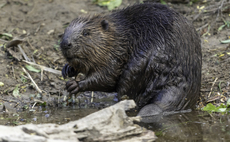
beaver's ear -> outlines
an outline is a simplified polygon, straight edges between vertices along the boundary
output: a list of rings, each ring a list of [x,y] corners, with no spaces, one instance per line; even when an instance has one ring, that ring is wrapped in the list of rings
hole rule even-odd
[[[109,24],[107,20],[102,20],[101,23],[102,28],[105,30],[107,30],[109,28]]]

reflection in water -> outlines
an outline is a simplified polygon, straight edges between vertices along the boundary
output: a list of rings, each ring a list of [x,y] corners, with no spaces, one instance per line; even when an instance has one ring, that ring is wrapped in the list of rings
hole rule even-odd
[[[0,114],[0,125],[11,125],[9,126],[16,125],[21,125],[29,123],[36,124],[50,123],[63,124],[67,123],[70,121],[72,121],[77,120],[86,116],[96,111],[98,111],[98,109],[92,108],[86,108],[88,109],[82,108],[83,109],[75,108],[61,108],[63,109],[57,108],[49,108],[51,109],[46,109],[44,110],[40,109],[33,111],[24,112],[9,114],[4,114],[6,113]]]
[[[151,117],[144,119],[145,123],[144,122],[138,123],[146,128],[154,131],[158,137],[157,141],[162,142],[166,141],[171,142],[175,141],[176,142],[185,141],[200,142],[204,141],[211,142],[230,142],[230,116],[219,116],[219,117],[202,112],[191,112],[189,113],[184,113],[165,116],[157,116]],[[45,123],[50,123],[63,124],[75,120],[79,119],[98,110],[94,108],[68,108],[58,109],[53,108],[48,110],[42,110],[42,109],[30,112],[24,112],[16,114],[0,114],[0,125],[20,125],[28,123],[38,124]]]
[[[216,142],[229,142],[230,140],[230,121],[229,116],[222,116],[216,117],[218,116],[212,116],[207,113],[203,112],[191,112],[189,113],[177,114],[166,116],[155,116],[151,118],[146,118],[144,119],[145,123],[138,123],[146,128],[154,131],[158,137],[157,141],[161,142],[168,141],[170,142],[175,141],[175,142],[182,141],[203,142],[201,141]]]

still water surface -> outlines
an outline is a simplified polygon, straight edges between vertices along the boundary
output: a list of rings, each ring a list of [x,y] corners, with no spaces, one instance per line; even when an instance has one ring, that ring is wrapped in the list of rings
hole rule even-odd
[[[195,142],[200,142],[204,141],[211,142],[230,142],[230,116],[217,116],[211,115],[205,112],[189,112],[191,113],[176,114],[168,116],[159,117],[152,121],[145,123],[141,123],[141,125],[151,130],[153,130],[158,137],[157,141],[160,142],[178,142],[182,141]]]
[[[157,141],[160,142],[165,142],[163,141],[171,142],[175,141],[176,142],[184,141],[199,142],[205,141],[210,142],[230,142],[230,115],[221,116],[217,116],[213,114],[211,115],[207,113],[203,112],[191,112],[189,113],[177,114],[166,116],[159,116],[150,118],[145,120],[145,123],[138,123],[148,129],[153,130],[156,134],[158,138]],[[3,114],[5,113],[0,114],[0,125],[8,125],[12,126],[16,125],[20,125],[28,123],[38,124],[45,123],[50,123],[63,124],[83,117],[98,110],[93,108],[91,109],[87,108],[87,109],[72,108],[54,109],[48,109],[41,108],[35,111],[25,112],[10,114]]]

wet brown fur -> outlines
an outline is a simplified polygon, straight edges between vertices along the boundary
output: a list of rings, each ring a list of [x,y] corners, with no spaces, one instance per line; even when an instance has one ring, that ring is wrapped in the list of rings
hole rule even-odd
[[[76,69],[76,73],[82,73],[86,74],[86,79],[77,83],[78,91],[105,91],[109,92],[116,91],[119,98],[124,95],[128,95],[130,99],[134,99],[140,108],[152,103],[164,111],[170,111],[181,110],[194,107],[199,95],[201,76],[201,54],[200,39],[192,25],[182,16],[174,11],[160,4],[155,4],[150,3],[146,4],[138,4],[118,11],[108,15],[96,15],[74,19],[65,31],[62,41],[61,46],[63,54],[66,58],[70,65]],[[147,110],[143,113],[152,113]],[[66,46],[71,43],[71,48]],[[151,109],[155,110],[154,105]]]

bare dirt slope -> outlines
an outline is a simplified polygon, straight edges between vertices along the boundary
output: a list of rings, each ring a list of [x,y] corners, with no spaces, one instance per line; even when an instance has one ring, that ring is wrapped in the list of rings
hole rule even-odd
[[[24,39],[24,41],[21,45],[27,56],[38,64],[58,70],[61,70],[65,63],[66,63],[59,48],[59,44],[60,38],[63,33],[65,28],[71,20],[81,15],[97,13],[108,12],[108,10],[93,4],[91,0],[29,0],[13,0],[9,1],[5,0],[0,0],[0,35],[1,33],[0,44],[2,45],[9,40],[9,37],[4,34],[5,33],[12,34],[13,38],[19,37]],[[62,94],[65,87],[65,82],[61,76],[44,71],[43,79],[41,82],[41,74],[28,71],[41,90],[44,90],[42,97],[39,95],[34,86],[22,69],[27,64],[12,57],[12,53],[17,54],[20,59],[21,54],[19,51],[18,47],[12,47],[10,49],[4,49],[1,45],[0,56],[0,82],[5,84],[0,86],[0,106],[6,103],[13,103],[14,108],[28,104],[34,104],[36,98],[41,99],[51,105],[55,105],[63,100]],[[217,96],[216,102],[218,103],[222,101],[225,102],[227,97],[229,97],[229,81],[230,73],[228,69],[230,61],[229,60],[230,54],[229,44],[221,44],[219,40],[225,40],[230,38],[230,30],[226,26],[219,32],[217,32],[218,27],[224,24],[223,20],[221,20],[221,15],[225,20],[230,21],[230,17],[228,11],[219,16],[219,20],[212,25],[212,30],[206,36],[201,37],[202,43],[203,61],[201,99],[200,107],[204,104],[213,96],[218,94],[223,94],[225,97]],[[186,4],[181,5],[177,4],[169,4],[169,6],[174,8],[181,13],[190,19],[193,19],[200,12],[197,9],[197,5],[201,6],[203,5],[207,6],[212,4],[204,3],[197,3],[190,6]],[[194,24],[201,36],[208,30],[208,26],[201,27],[215,18],[216,12],[210,16],[200,15],[194,23]],[[13,92],[15,89],[18,85],[20,97],[16,99]],[[212,90],[213,92],[208,98],[212,83],[218,77]],[[128,0],[124,0],[121,8],[130,4]],[[22,105],[16,105],[18,101]]]

